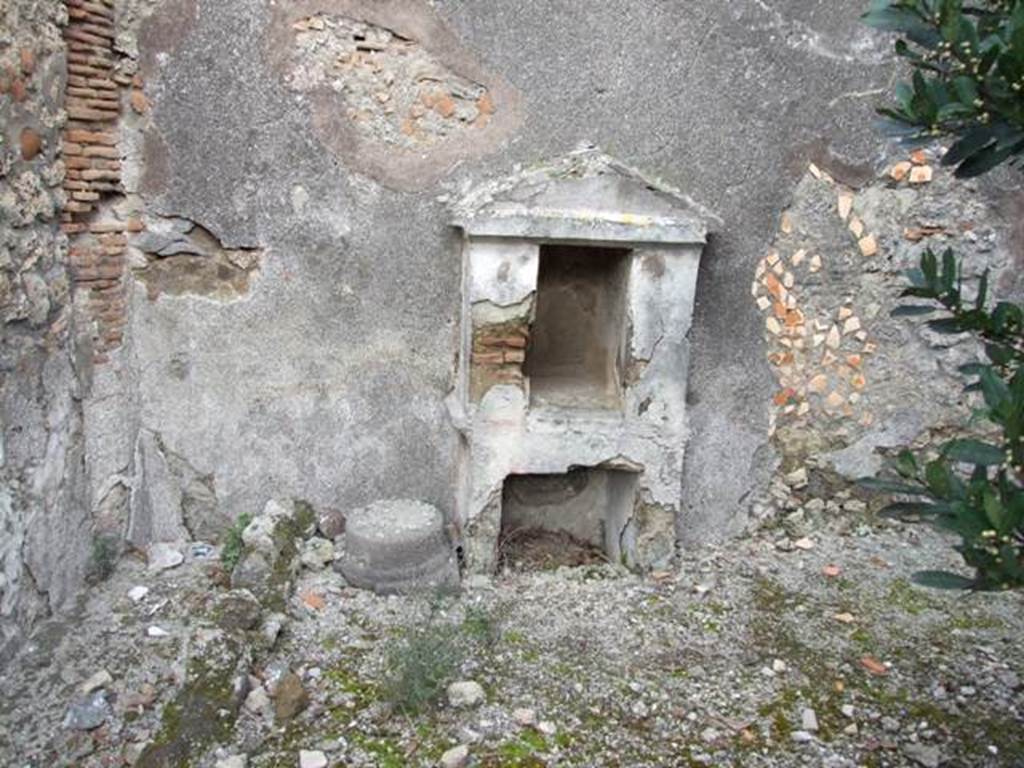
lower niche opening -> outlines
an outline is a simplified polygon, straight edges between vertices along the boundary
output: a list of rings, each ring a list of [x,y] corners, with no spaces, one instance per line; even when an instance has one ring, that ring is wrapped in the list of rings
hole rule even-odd
[[[578,467],[564,474],[528,474],[507,476],[503,485],[498,558],[499,567],[517,570],[548,570],[563,566],[576,566],[602,562],[618,562],[622,557],[622,536],[633,513],[638,474],[626,471]]]

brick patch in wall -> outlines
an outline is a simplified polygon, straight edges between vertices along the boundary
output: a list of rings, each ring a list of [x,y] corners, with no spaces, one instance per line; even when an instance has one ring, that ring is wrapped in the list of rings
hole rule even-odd
[[[471,395],[474,402],[478,402],[491,387],[500,384],[513,384],[521,387],[524,380],[523,367],[529,335],[529,326],[527,322],[511,321],[503,323],[482,325],[474,328],[473,333],[471,379]]]
[[[118,71],[121,56],[115,49],[115,0],[66,0],[69,21],[63,32],[67,48],[67,71],[66,108],[68,120],[62,139],[62,151],[66,168],[64,187],[66,200],[62,216],[62,229],[69,238],[69,257],[72,277],[77,292],[86,294],[86,307],[94,324],[93,345],[95,363],[107,362],[110,353],[122,344],[126,317],[126,252],[129,234],[143,229],[140,220],[112,221],[104,213],[104,204],[122,197],[120,138],[121,97],[123,89],[133,87],[139,94],[141,84]]]

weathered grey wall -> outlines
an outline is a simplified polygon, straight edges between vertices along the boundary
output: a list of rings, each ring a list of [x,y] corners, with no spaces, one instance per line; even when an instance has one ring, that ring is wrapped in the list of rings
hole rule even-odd
[[[79,372],[86,369],[75,362],[70,288],[66,268],[67,244],[59,229],[64,167],[59,153],[64,89],[64,61],[60,25],[66,17],[62,3],[42,0],[9,0],[0,7],[0,322],[3,328],[0,343],[0,631],[0,661],[8,657],[34,621],[66,605],[82,582],[91,552],[91,530],[88,504],[84,502],[84,465]]]
[[[870,161],[880,145],[871,130],[872,96],[893,74],[883,43],[857,24],[857,4],[792,2],[596,3],[568,2],[303,2],[288,16],[276,16],[270,3],[248,0],[202,4],[178,0],[160,4],[140,29],[140,62],[148,101],[138,191],[150,214],[186,218],[209,230],[226,248],[249,247],[261,250],[259,273],[247,294],[231,301],[189,294],[151,299],[141,284],[135,291],[126,365],[138,372],[138,427],[212,483],[222,515],[231,518],[273,494],[295,494],[325,505],[353,507],[383,496],[413,495],[452,509],[454,438],[441,403],[453,381],[460,262],[445,202],[470,183],[567,152],[584,140],[690,191],[726,220],[706,256],[699,292],[691,386],[692,440],[688,454],[686,539],[734,530],[750,491],[774,467],[767,434],[771,384],[748,280],[810,155],[829,166],[828,148],[857,162]],[[492,121],[477,134],[467,131],[441,150],[430,145],[416,162],[364,130],[347,133],[345,101],[291,85],[291,23],[300,15],[361,15],[370,8],[377,24],[406,34],[450,69],[486,86],[495,97]]]
[[[233,518],[274,496],[297,495],[324,507],[353,508],[381,497],[412,496],[453,509],[456,439],[443,404],[454,380],[461,265],[448,205],[470,186],[590,143],[691,193],[725,221],[704,255],[692,341],[683,541],[690,544],[735,532],[770,490],[789,508],[794,503],[776,471],[836,466],[825,454],[879,431],[867,423],[847,430],[838,444],[811,446],[789,435],[834,435],[827,418],[796,432],[787,426],[789,400],[776,402],[795,374],[768,362],[776,347],[749,285],[770,248],[790,251],[800,238],[842,251],[826,281],[808,284],[807,304],[827,312],[845,295],[844,280],[878,298],[893,270],[915,254],[886,240],[905,220],[885,213],[890,204],[917,216],[942,208],[949,221],[981,220],[995,232],[990,249],[959,239],[982,261],[1013,269],[1001,254],[1020,246],[1020,189],[1003,188],[998,208],[981,192],[956,209],[946,203],[962,193],[946,184],[915,202],[874,182],[887,153],[872,125],[874,105],[889,91],[895,70],[887,41],[859,25],[860,4],[835,0],[553,1],[302,0],[284,5],[263,0],[102,0],[100,8],[117,8],[118,36],[98,46],[115,81],[121,132],[92,136],[94,157],[66,176],[107,186],[97,204],[80,204],[64,225],[103,252],[104,263],[76,264],[76,280],[106,280],[83,287],[78,326],[72,316],[59,211],[65,162],[89,149],[72,136],[60,157],[64,63],[60,33],[67,12],[58,0],[8,0],[0,11],[0,238],[3,430],[0,509],[0,657],[36,618],[61,605],[82,581],[94,534],[124,536],[135,543],[180,535],[213,539]],[[884,268],[863,270],[822,212],[832,194],[804,176],[811,160],[846,189],[865,190],[858,204],[886,250]],[[916,363],[891,351],[912,336],[908,328],[878,324],[879,360],[871,386],[906,394]],[[894,396],[867,394],[865,405],[883,424],[892,417]],[[947,374],[952,353],[925,338],[913,342]],[[790,240],[779,235],[780,214],[790,206],[803,225]]]

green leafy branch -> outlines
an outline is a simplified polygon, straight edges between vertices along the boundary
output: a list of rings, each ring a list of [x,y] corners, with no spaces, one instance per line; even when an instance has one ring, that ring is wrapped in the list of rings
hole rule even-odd
[[[976,571],[973,580],[945,572],[927,571],[915,575],[917,582],[931,586],[949,588],[1000,589],[1024,585],[1024,417],[1024,307],[1003,301],[987,309],[988,272],[982,276],[976,297],[969,301],[964,295],[961,265],[951,250],[946,250],[940,259],[929,249],[923,255],[918,269],[910,271],[911,284],[901,296],[931,300],[929,304],[904,305],[893,311],[894,316],[941,314],[927,322],[933,330],[943,333],[972,333],[982,339],[988,362],[965,365],[960,371],[976,379],[967,388],[982,392],[984,405],[979,412],[1000,433],[995,442],[961,438],[944,443],[937,458],[922,463],[909,449],[899,453],[891,476],[861,479],[863,487],[912,499],[894,502],[883,510],[882,515],[901,517],[911,513],[961,537],[957,550]]]
[[[915,69],[910,82],[897,85],[895,106],[878,110],[890,120],[894,131],[913,141],[930,140],[944,135],[956,138],[942,162],[956,167],[957,177],[979,176],[1004,162],[1021,163],[1024,154],[1024,0],[983,0],[973,3],[962,0],[874,0],[862,20],[872,27],[900,34],[895,46],[896,53]]]

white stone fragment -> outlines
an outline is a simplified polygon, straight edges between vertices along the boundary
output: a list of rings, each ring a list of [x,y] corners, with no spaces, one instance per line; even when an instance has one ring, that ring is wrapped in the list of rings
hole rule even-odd
[[[518,708],[513,711],[512,716],[516,723],[522,726],[530,726],[536,723],[536,713],[534,710],[526,708]]]
[[[474,681],[460,681],[449,685],[447,691],[448,704],[454,708],[469,708],[478,706],[484,702],[486,697],[482,686]]]
[[[468,764],[469,758],[469,746],[462,744],[444,752],[440,759],[440,765],[444,768],[463,768]]]
[[[802,729],[809,732],[814,732],[818,730],[819,726],[815,711],[809,708],[805,708],[802,712],[801,717],[801,721]]]
[[[148,567],[150,571],[157,572],[170,569],[181,565],[184,561],[184,556],[180,549],[179,545],[163,542],[155,542],[149,546],[147,553]]]
[[[536,725],[536,729],[538,732],[546,736],[554,736],[557,732],[557,727],[549,721],[542,721]]]
[[[95,690],[109,686],[114,681],[111,675],[106,669],[101,669],[91,676],[85,681],[81,685],[80,689],[83,694],[88,694]]]
[[[132,588],[128,591],[127,595],[132,601],[137,603],[144,599],[149,594],[150,590],[147,586],[138,585]]]

